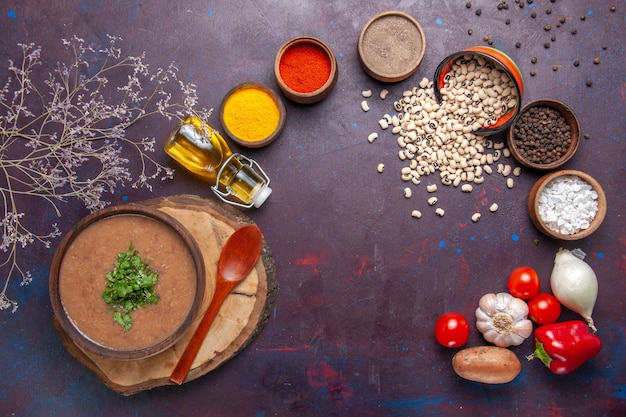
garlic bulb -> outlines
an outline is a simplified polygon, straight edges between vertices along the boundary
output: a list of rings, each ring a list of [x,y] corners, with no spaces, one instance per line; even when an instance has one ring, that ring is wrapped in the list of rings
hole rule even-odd
[[[528,306],[524,301],[507,293],[491,294],[483,295],[479,301],[479,306],[476,311],[476,326],[486,340],[500,347],[506,347],[519,345],[532,334],[533,328],[532,322],[527,319],[528,311]]]

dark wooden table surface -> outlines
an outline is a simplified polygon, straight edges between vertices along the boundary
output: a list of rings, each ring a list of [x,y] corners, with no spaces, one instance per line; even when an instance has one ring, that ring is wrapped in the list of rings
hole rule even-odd
[[[50,250],[31,245],[19,255],[34,279],[27,287],[12,278],[5,292],[20,308],[0,311],[0,416],[222,416],[226,417],[313,416],[618,416],[626,410],[626,343],[624,188],[626,114],[624,64],[626,2],[622,0],[536,0],[521,7],[511,0],[509,9],[498,10],[496,1],[474,0],[469,10],[464,1],[336,2],[290,1],[136,1],[90,0],[7,1],[0,3],[0,77],[4,85],[10,60],[21,60],[18,43],[42,45],[42,66],[36,70],[42,78],[67,56],[61,40],[77,35],[93,46],[106,45],[106,34],[122,36],[123,53],[138,55],[145,51],[145,61],[155,68],[176,61],[181,79],[196,83],[201,106],[217,109],[225,93],[239,82],[256,81],[276,87],[273,77],[274,55],[282,43],[297,35],[317,36],[329,45],[338,59],[339,79],[330,97],[315,105],[297,105],[286,100],[288,119],[282,136],[269,147],[253,150],[237,148],[260,163],[269,175],[274,192],[262,208],[247,213],[262,229],[275,258],[278,286],[274,309],[266,327],[246,350],[218,370],[185,385],[161,387],[129,397],[116,394],[66,352],[53,326],[48,290],[49,265],[60,238],[53,240]],[[426,184],[414,188],[411,200],[404,199],[396,141],[378,127],[378,118],[393,111],[392,102],[425,77],[432,79],[436,66],[446,55],[466,47],[485,44],[484,35],[516,61],[525,78],[524,102],[549,96],[568,103],[579,117],[584,137],[577,153],[564,167],[586,171],[602,184],[609,200],[606,222],[590,237],[578,242],[555,241],[541,235],[528,220],[525,197],[541,173],[524,170],[511,191],[499,176],[491,176],[470,195],[446,188],[439,195],[447,201],[445,217],[439,218],[426,208]],[[519,265],[532,265],[539,273],[546,292],[555,253],[561,247],[583,249],[600,282],[594,318],[604,345],[601,354],[567,377],[552,375],[540,362],[523,359],[532,349],[530,341],[513,350],[523,363],[522,373],[508,385],[484,385],[456,377],[450,365],[455,350],[439,347],[433,336],[433,324],[441,313],[455,309],[472,320],[479,299],[484,293],[505,291],[508,274]],[[416,73],[405,81],[387,85],[373,80],[360,69],[356,46],[361,28],[375,13],[397,9],[413,15],[422,25],[428,42],[424,60]],[[208,186],[178,169],[173,181],[158,182],[151,192],[123,186],[107,198],[114,205],[153,197],[189,193],[214,198]],[[32,204],[27,222],[56,222],[65,233],[88,211],[76,200],[61,205],[61,217],[45,212],[48,204]],[[128,134],[157,136],[156,160],[175,167],[159,147],[173,125],[161,120],[135,128]],[[390,91],[389,100],[370,99],[370,112],[361,111],[361,90],[372,89],[376,95],[384,87]],[[486,344],[473,326],[468,346]],[[484,217],[475,225],[468,218],[478,208]],[[500,211],[490,216],[485,206],[497,201]],[[382,136],[372,145],[366,139],[373,130]],[[425,214],[418,220],[410,216],[415,207]],[[220,130],[216,113],[208,122]],[[375,170],[381,161],[387,167],[382,175]],[[578,317],[565,310],[561,319]]]

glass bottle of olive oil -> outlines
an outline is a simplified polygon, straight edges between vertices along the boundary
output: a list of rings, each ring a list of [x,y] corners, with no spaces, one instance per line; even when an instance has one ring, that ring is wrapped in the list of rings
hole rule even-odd
[[[221,135],[198,117],[194,115],[184,118],[167,139],[164,145],[164,149],[167,154],[188,170],[211,184],[214,192],[224,201],[231,204],[246,207],[260,207],[269,196],[272,190],[269,186],[269,179],[257,163],[241,154],[233,154]]]

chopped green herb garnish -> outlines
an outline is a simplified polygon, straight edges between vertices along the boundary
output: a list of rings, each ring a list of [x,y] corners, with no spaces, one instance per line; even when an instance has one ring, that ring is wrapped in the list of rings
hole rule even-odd
[[[126,252],[119,253],[113,270],[106,273],[107,285],[101,298],[108,304],[110,310],[114,311],[113,320],[118,323],[127,331],[132,327],[132,320],[129,314],[140,307],[145,307],[158,302],[159,298],[154,291],[154,287],[158,281],[158,272],[140,257],[131,242]]]

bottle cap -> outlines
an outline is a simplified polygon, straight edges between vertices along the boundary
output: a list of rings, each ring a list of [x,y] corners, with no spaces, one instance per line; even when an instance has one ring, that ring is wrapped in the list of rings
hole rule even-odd
[[[258,192],[254,198],[253,203],[255,207],[255,208],[259,208],[266,200],[272,192],[271,188],[267,186],[263,186]]]

